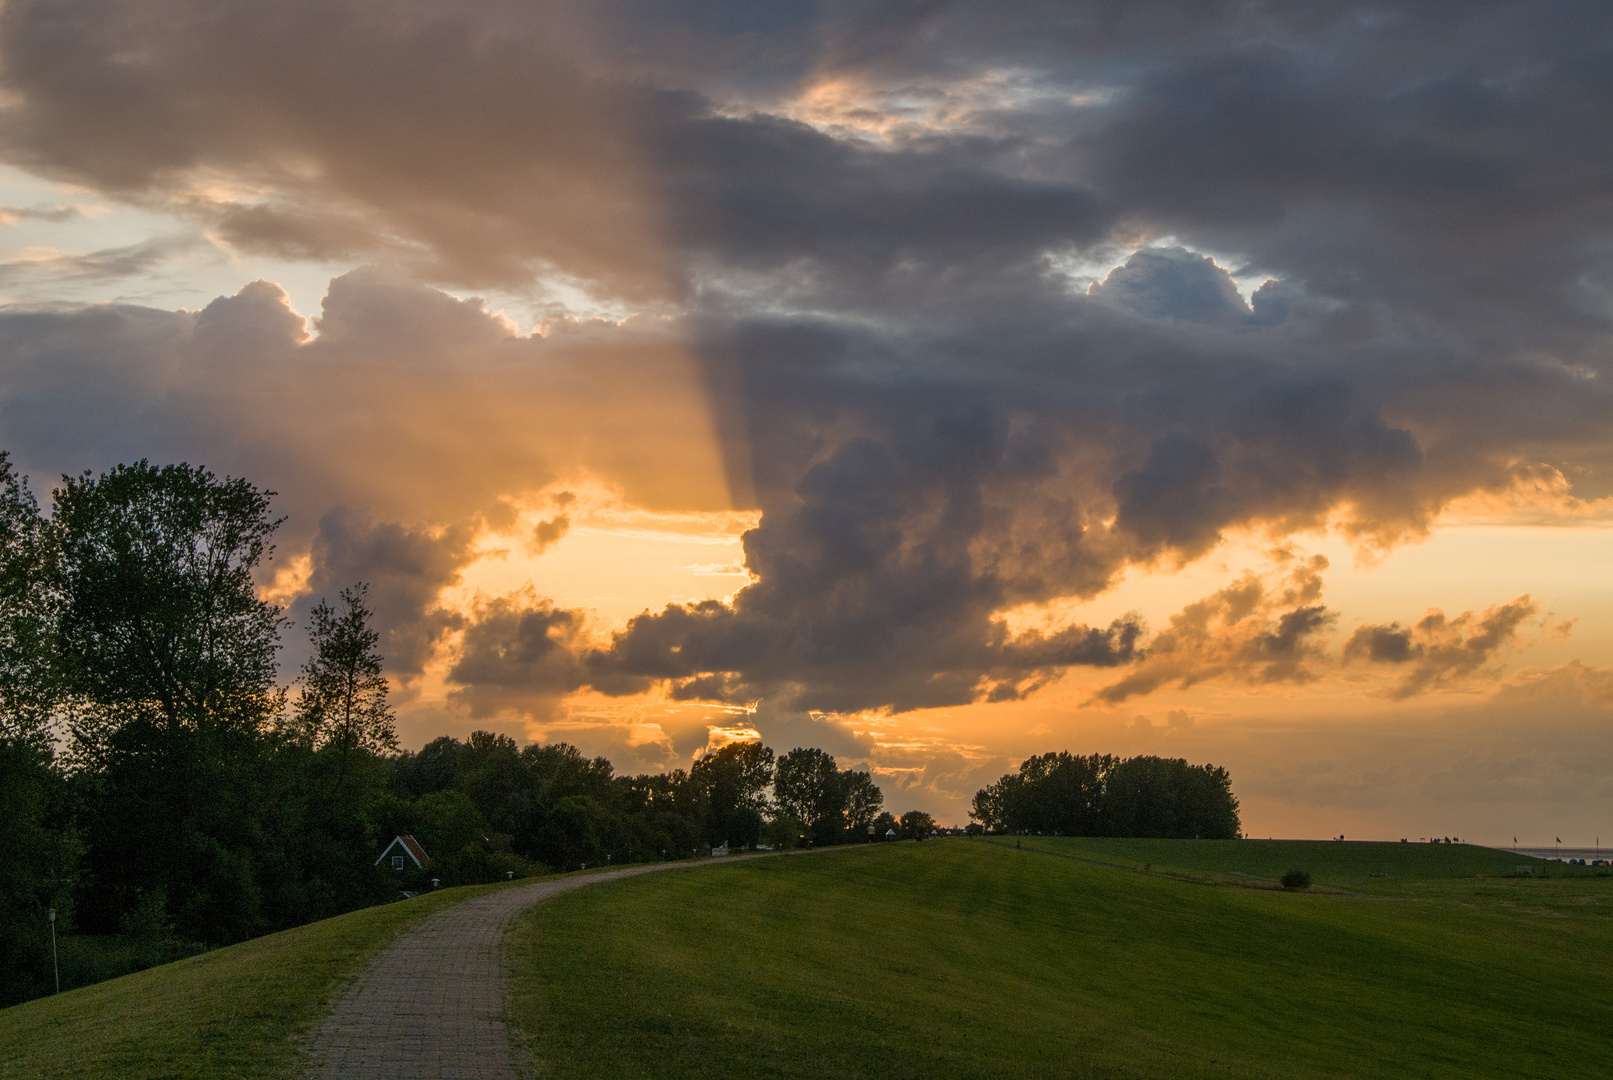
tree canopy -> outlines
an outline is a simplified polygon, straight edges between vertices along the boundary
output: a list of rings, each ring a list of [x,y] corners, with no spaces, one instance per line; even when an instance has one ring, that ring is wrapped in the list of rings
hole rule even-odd
[[[1033,757],[1022,762],[1017,773],[1008,774],[976,793],[970,815],[991,831],[1081,836],[1230,839],[1241,835],[1237,800],[1232,793],[1228,771],[1214,765],[1192,766],[1185,760],[1144,756],[1122,759],[1109,755],[1080,756],[1058,751]]]
[[[230,726],[255,730],[273,714],[280,701],[274,678],[282,612],[257,597],[252,574],[271,550],[269,541],[279,522],[270,516],[270,496],[243,479],[219,479],[205,469],[184,464],[157,467],[144,461],[116,467],[98,476],[65,477],[55,496],[49,531],[52,542],[52,584],[61,601],[54,635],[63,689],[75,704],[74,738],[91,749],[101,747],[113,729],[133,718],[159,721],[171,729]]]
[[[356,750],[379,753],[398,749],[395,722],[387,700],[389,688],[377,648],[381,634],[370,625],[371,613],[364,603],[368,587],[362,583],[341,591],[339,611],[322,598],[311,611],[309,634],[313,652],[300,673],[302,685],[290,729],[309,746],[332,748],[344,757]]]

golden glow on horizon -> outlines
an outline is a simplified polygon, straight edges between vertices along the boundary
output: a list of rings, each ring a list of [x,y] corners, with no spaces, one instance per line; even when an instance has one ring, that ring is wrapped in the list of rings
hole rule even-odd
[[[1093,599],[1024,607],[1003,613],[1015,634],[1076,623],[1102,625],[1129,612],[1140,612],[1154,635],[1170,626],[1172,615],[1243,579],[1278,594],[1297,568],[1321,555],[1320,602],[1339,614],[1310,679],[1271,683],[1215,676],[1180,687],[1169,680],[1152,692],[1108,705],[1095,695],[1128,673],[1106,669],[1071,668],[1023,700],[896,713],[810,713],[820,730],[839,732],[841,764],[870,769],[897,808],[918,804],[947,820],[965,821],[971,793],[1021,758],[1051,749],[1075,752],[1158,753],[1228,763],[1245,781],[1245,822],[1252,835],[1349,834],[1395,838],[1396,808],[1315,804],[1305,785],[1327,784],[1348,804],[1350,785],[1372,785],[1349,761],[1363,739],[1392,742],[1400,733],[1446,730],[1441,716],[1534,708],[1529,702],[1578,680],[1581,695],[1602,693],[1596,667],[1574,666],[1613,650],[1613,530],[1590,523],[1588,516],[1554,518],[1560,525],[1439,523],[1427,537],[1366,559],[1338,533],[1302,534],[1279,546],[1256,531],[1232,535],[1212,553],[1183,567],[1130,567],[1108,591]],[[742,534],[760,519],[756,511],[659,510],[635,504],[620,488],[584,473],[507,499],[508,514],[485,527],[458,584],[443,591],[439,602],[449,611],[467,613],[490,600],[524,591],[588,611],[585,635],[600,640],[642,612],[670,603],[729,598],[751,578],[743,570]],[[734,741],[764,736],[750,720],[760,705],[670,701],[662,689],[616,698],[586,690],[528,708],[472,721],[450,696],[455,687],[446,680],[460,641],[450,634],[420,679],[399,689],[404,739],[415,746],[446,731],[463,736],[476,726],[504,730],[528,740],[573,742],[587,752],[607,754],[623,773],[686,767],[699,756]],[[1431,686],[1428,692],[1394,701],[1400,670],[1339,663],[1346,638],[1363,623],[1410,625],[1436,607],[1451,621],[1527,594],[1538,605],[1514,644],[1470,676]],[[287,603],[303,587],[309,571],[306,555],[279,566],[264,595]],[[1410,758],[1432,753],[1449,735],[1405,735]],[[818,737],[772,739],[779,753]]]
[[[635,615],[673,603],[728,598],[751,579],[743,567],[742,534],[760,520],[758,511],[664,511],[630,504],[619,489],[585,476],[507,500],[512,512],[510,523],[485,530],[474,545],[479,557],[464,571],[460,584],[444,592],[441,603],[450,610],[469,611],[480,598],[508,595],[529,586],[561,607],[589,609],[596,619],[595,635],[619,628]],[[547,525],[554,538],[545,542],[539,531]],[[736,567],[733,572],[713,572],[721,567]]]

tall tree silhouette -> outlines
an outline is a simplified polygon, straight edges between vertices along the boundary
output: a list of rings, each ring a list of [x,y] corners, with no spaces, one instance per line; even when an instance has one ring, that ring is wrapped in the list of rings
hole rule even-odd
[[[372,613],[365,605],[367,586],[361,583],[340,593],[340,610],[334,609],[323,598],[310,615],[311,656],[301,672],[302,689],[294,710],[293,729],[297,736],[312,746],[332,749],[344,762],[355,751],[378,753],[397,749],[395,721],[387,700],[388,685],[376,647],[380,636],[369,624]]]

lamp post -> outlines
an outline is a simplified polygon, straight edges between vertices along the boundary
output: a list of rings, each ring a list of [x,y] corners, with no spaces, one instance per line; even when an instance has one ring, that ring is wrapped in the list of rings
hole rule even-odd
[[[53,960],[53,969],[55,980],[55,992],[59,994],[60,990],[59,962],[58,958],[55,927],[56,913],[52,907],[48,912],[48,921],[50,925]]]

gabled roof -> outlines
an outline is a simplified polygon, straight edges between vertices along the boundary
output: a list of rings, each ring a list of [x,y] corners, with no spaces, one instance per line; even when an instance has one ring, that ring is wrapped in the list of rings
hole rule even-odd
[[[404,854],[411,858],[417,867],[424,867],[425,863],[429,861],[429,856],[411,834],[400,834],[386,847],[376,861],[374,865],[379,865],[391,855],[395,849],[401,848]]]

